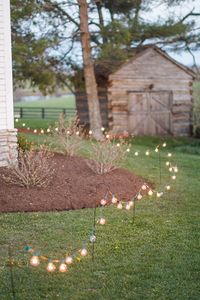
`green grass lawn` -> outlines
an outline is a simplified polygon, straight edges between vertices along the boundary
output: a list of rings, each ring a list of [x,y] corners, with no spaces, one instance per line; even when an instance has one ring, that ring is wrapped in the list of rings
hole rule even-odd
[[[74,109],[76,108],[75,99],[76,98],[72,95],[69,95],[61,97],[41,100],[28,102],[17,102],[13,104],[17,108],[21,107],[24,108],[24,116],[25,118],[20,119],[16,116],[18,116],[18,112],[15,117],[15,127],[18,128],[22,128],[24,123],[26,128],[29,127],[32,129],[46,129],[50,126],[54,124],[62,110],[59,111],[57,117],[54,112],[53,114],[51,111],[46,110],[46,114],[49,118],[42,119],[41,112],[41,110],[36,110],[32,111],[32,117],[30,118],[27,117],[28,108],[41,108],[43,107],[47,109],[49,108]],[[17,118],[17,123],[16,121]]]
[[[16,107],[44,107],[49,108],[53,107],[60,108],[75,108],[75,97],[72,95],[66,95],[66,96],[55,98],[40,100],[28,102],[15,102],[14,105]]]
[[[141,299],[165,299],[169,300],[200,299],[200,203],[199,199],[200,189],[200,146],[198,140],[188,139],[168,139],[169,148],[173,155],[173,159],[179,167],[179,173],[171,191],[162,198],[146,198],[137,204],[135,224],[132,223],[132,213],[127,211],[120,211],[110,206],[103,211],[108,223],[104,226],[97,226],[97,241],[95,247],[95,260],[92,264],[91,255],[71,267],[68,273],[48,274],[42,266],[34,270],[27,262],[29,255],[20,252],[24,245],[31,244],[40,250],[44,255],[53,256],[63,255],[67,246],[75,248],[82,246],[81,241],[87,238],[92,226],[93,210],[89,209],[65,212],[43,213],[13,213],[0,215],[0,253],[1,257],[0,266],[0,299],[12,300],[11,289],[11,276],[8,265],[8,246],[11,246],[14,263],[13,271],[16,300],[61,299],[83,300],[94,299],[108,300]],[[158,159],[154,150],[148,158],[144,154],[147,149],[151,150],[159,142],[157,138],[137,138],[132,141],[133,146],[125,167],[134,172],[154,181],[157,187],[159,186],[159,178]],[[169,176],[164,171],[164,165],[167,155],[167,149],[162,151],[162,183],[168,182]],[[29,135],[37,142],[41,143],[45,137]],[[134,151],[139,151],[139,157],[134,156]]]

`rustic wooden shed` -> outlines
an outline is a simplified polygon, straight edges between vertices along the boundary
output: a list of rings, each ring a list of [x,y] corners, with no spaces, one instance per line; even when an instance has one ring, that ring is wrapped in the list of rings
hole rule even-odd
[[[106,117],[107,122],[103,121],[113,133],[121,133],[125,132],[136,135],[164,135],[185,136],[190,135],[192,123],[192,87],[195,74],[192,70],[184,66],[173,59],[160,49],[154,46],[147,46],[134,54],[130,60],[117,66],[109,72],[109,71],[96,72],[96,78],[103,77],[103,87],[98,83],[99,90],[103,89],[104,108],[102,106],[103,114],[106,105]],[[77,98],[78,113],[82,114],[79,108],[79,103],[86,108],[87,102]]]

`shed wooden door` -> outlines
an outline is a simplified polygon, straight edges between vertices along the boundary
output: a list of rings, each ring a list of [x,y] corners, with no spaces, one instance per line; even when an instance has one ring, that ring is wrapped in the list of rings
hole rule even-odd
[[[171,122],[172,93],[167,91],[159,91],[157,92],[130,92],[129,97],[128,110],[129,108],[128,122],[129,132],[136,135],[168,135],[172,133]]]

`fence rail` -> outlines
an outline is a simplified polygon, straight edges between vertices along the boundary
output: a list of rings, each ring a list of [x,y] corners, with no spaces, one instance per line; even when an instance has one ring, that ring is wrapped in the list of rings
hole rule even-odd
[[[75,116],[77,112],[76,109],[72,108],[58,108],[30,107],[14,107],[14,117],[20,119],[57,119],[62,112],[65,116],[73,117]]]

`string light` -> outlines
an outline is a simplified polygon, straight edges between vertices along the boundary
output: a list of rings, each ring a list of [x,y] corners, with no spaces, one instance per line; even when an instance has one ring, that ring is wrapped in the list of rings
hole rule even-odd
[[[120,143],[117,143],[116,146],[119,147],[120,147]]]
[[[128,148],[125,150],[128,152],[130,152],[130,149]]]
[[[15,120],[17,123],[19,121],[17,117]]]
[[[83,257],[85,257],[87,254],[88,253],[86,248],[84,248],[80,250],[80,255]]]
[[[42,128],[41,130],[41,134],[44,134],[44,130]]]
[[[146,156],[149,156],[150,152],[149,154],[149,151],[146,151],[145,155],[146,153]]]
[[[174,172],[177,173],[178,173],[178,168],[176,167],[174,167]]]
[[[128,201],[125,207],[127,209],[125,210],[130,210],[131,207]]]
[[[24,127],[27,125],[24,123],[21,125]]]
[[[119,209],[122,209],[123,207],[122,203],[120,201],[117,205],[118,210]]]
[[[89,135],[92,135],[92,130],[89,130]]]
[[[106,130],[105,129],[104,127],[101,127],[101,130],[102,132]]]
[[[146,185],[144,183],[141,188],[143,189],[141,190],[146,190]]]
[[[104,225],[106,223],[106,219],[102,217],[101,217],[98,222],[99,224]]]
[[[77,131],[76,133],[77,137],[79,135],[79,131]]]
[[[102,200],[101,198],[100,204],[103,206],[105,206],[107,202],[107,200],[103,198]]]
[[[95,243],[96,239],[96,237],[93,233],[89,238],[89,239],[91,243]]]
[[[109,139],[110,137],[109,133],[108,135],[107,133],[106,138]]]
[[[65,262],[69,265],[73,263],[73,259],[72,256],[68,256],[68,258],[67,256]]]
[[[165,141],[162,145],[163,147],[167,147],[165,146],[167,145]]]
[[[47,130],[47,133],[51,132],[50,131],[49,127]]]
[[[55,130],[57,133],[59,129],[56,127]]]
[[[151,190],[149,190],[148,193],[149,196],[152,196],[153,195],[153,191]]]
[[[141,200],[143,197],[141,190],[145,190],[148,189],[148,195],[151,196],[155,193],[158,198],[162,196],[165,193],[154,190],[155,191],[151,190],[147,184],[143,183],[139,190],[132,199],[134,199],[126,202],[118,201],[117,197],[115,197],[115,195],[109,191],[105,194],[104,198],[101,199],[100,204],[104,207],[107,203],[107,195],[112,195],[111,202],[116,205],[117,209],[122,209],[123,207],[123,203],[125,204],[125,208],[126,210],[130,210],[134,206],[135,202],[136,199]],[[59,263],[60,261],[60,264],[58,268],[61,273],[65,273],[68,269],[68,265],[69,265],[73,263],[73,256],[68,256],[63,260],[59,260],[55,259],[53,260],[49,260],[48,257],[40,256],[36,254],[32,256],[30,260],[30,264],[34,266],[38,266],[40,264],[40,260],[47,260],[48,264],[46,268],[48,272],[54,272],[56,269],[56,265],[53,263]],[[171,166],[170,162],[168,160],[165,164],[170,167],[169,168],[169,172],[173,171],[177,174],[178,170],[177,166]],[[96,239],[95,233],[95,229],[94,229],[92,234],[89,236],[89,240],[91,243],[95,243]],[[85,256],[88,254],[87,250],[84,246],[83,248],[77,251],[80,253],[80,256]],[[104,217],[100,217],[97,221],[100,225],[104,225],[106,223],[106,219]],[[171,187],[168,183],[164,188],[167,190],[171,190]],[[33,249],[30,247],[28,245],[26,251],[33,252]],[[173,174],[171,177],[174,181],[176,179],[176,175]],[[159,150],[159,146],[157,146],[155,150],[157,153]],[[150,150],[146,150],[146,155],[150,154]],[[171,157],[173,155],[170,153],[168,153],[167,157]],[[79,261],[82,259],[79,257],[77,257],[77,261]],[[137,157],[138,153],[136,150],[135,154]],[[126,151],[128,152],[130,151],[129,147]],[[164,142],[163,147],[167,146]],[[33,132],[37,132],[36,128]],[[118,142],[117,146],[119,147],[120,145]],[[50,128],[48,132],[48,128],[47,131],[48,133],[50,130]],[[31,249],[32,250],[27,250],[27,249]],[[41,132],[42,134],[42,129]]]
[[[30,260],[30,264],[33,266],[37,266],[41,263],[40,262],[38,255],[33,255],[35,256],[32,256]]]
[[[115,204],[119,201],[118,200],[113,194],[111,202],[114,204]]]
[[[37,129],[34,129],[34,133],[37,133]]]
[[[56,266],[52,263],[54,262],[50,261],[49,262],[46,269],[47,269],[48,272],[54,272],[56,268]]]
[[[67,270],[67,266],[62,260],[62,262],[59,267],[59,271],[62,273],[66,272]]]

